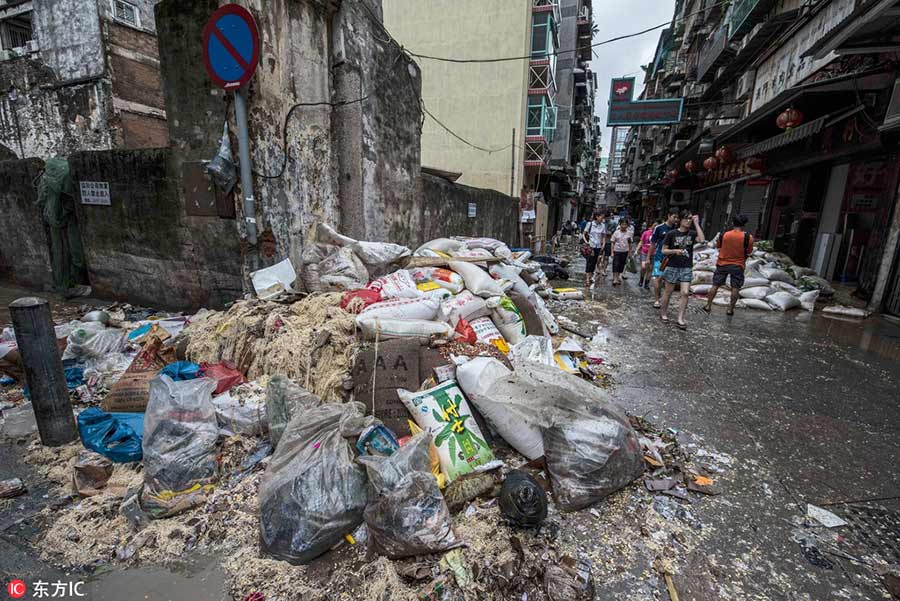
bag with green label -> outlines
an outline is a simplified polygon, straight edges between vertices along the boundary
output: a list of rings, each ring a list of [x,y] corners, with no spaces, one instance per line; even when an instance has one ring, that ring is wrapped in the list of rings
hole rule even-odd
[[[470,473],[479,467],[494,461],[493,453],[487,444],[473,416],[467,400],[455,380],[448,380],[434,387],[423,391],[414,392],[398,388],[398,396],[412,415],[415,422],[424,430],[430,432],[439,455],[442,470],[449,483],[464,474]]]

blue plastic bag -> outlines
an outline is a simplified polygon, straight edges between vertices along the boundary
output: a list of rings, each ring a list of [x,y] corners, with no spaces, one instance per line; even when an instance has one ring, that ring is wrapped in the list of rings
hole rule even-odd
[[[94,406],[80,413],[77,419],[80,436],[85,447],[98,453],[117,463],[124,463],[142,460],[142,440],[144,420],[144,413],[107,413]]]
[[[168,365],[161,370],[158,375],[167,375],[174,381],[178,381],[189,380],[197,378],[200,367],[198,364],[186,361],[177,361]]]

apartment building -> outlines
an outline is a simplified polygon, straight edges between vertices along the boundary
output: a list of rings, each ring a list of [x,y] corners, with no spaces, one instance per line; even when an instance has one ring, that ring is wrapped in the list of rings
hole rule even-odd
[[[749,229],[758,236],[773,239],[776,248],[823,275],[855,286],[857,295],[870,300],[870,307],[900,314],[900,261],[897,250],[900,233],[900,206],[897,191],[900,180],[900,71],[896,60],[900,30],[900,2],[889,0],[739,0],[728,4],[710,0],[678,0],[670,27],[661,33],[653,61],[645,69],[643,98],[684,98],[684,117],[678,124],[635,126],[628,136],[621,178],[632,185],[631,208],[651,218],[672,207],[689,208],[701,214],[706,230],[713,233],[725,228],[731,215],[740,212],[750,217]]]
[[[593,15],[590,0],[523,0],[485,3],[473,0],[439,0],[424,4],[416,0],[384,0],[384,24],[395,38],[415,55],[457,59],[520,58],[494,62],[455,62],[418,57],[422,73],[422,101],[432,116],[425,119],[422,135],[422,166],[459,174],[459,183],[493,189],[521,198],[527,239],[541,243],[567,220],[590,211],[595,199],[599,164],[600,128],[594,113],[597,80],[590,68]]]
[[[155,0],[7,0],[0,4],[0,151],[4,158],[47,158],[79,150],[160,147],[168,143],[154,16]]]

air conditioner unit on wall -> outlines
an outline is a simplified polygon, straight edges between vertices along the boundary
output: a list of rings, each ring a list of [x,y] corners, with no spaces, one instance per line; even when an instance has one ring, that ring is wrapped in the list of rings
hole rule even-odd
[[[676,152],[682,150],[688,146],[690,142],[690,140],[682,139],[677,139],[674,144],[675,150]]]
[[[751,70],[744,73],[739,79],[737,83],[735,97],[736,100],[740,100],[752,93],[755,82],[755,70]]]
[[[878,128],[881,130],[886,130],[900,127],[900,78],[895,80],[889,104],[885,116],[884,123]]]

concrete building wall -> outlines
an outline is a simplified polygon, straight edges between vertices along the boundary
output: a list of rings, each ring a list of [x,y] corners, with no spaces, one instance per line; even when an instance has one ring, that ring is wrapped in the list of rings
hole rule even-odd
[[[429,117],[425,118],[422,135],[422,165],[462,173],[460,183],[509,193],[510,185],[512,131],[516,130],[516,163],[513,192],[520,190],[523,182],[521,163],[524,143],[525,98],[528,76],[528,60],[491,63],[452,63],[422,59],[418,62],[422,70],[422,96],[425,107],[450,129],[470,142],[489,149],[503,149],[492,153],[476,149],[455,138]],[[527,56],[530,51],[530,2],[520,1],[486,2],[479,0],[429,0],[426,10],[420,0],[384,0],[384,22],[391,34],[410,51],[435,56],[459,58],[477,58],[503,56]]]
[[[573,118],[574,90],[574,71],[578,61],[574,52],[568,52],[557,57],[557,68],[556,72],[557,94],[555,101],[557,108],[557,125],[551,145],[550,166],[564,168],[570,160],[571,119]],[[558,28],[559,48],[564,49],[572,49],[577,47],[577,18],[581,0],[560,0],[560,13],[561,21]]]
[[[426,240],[447,236],[447,234],[477,237],[486,236],[501,240],[512,246],[518,246],[519,233],[518,228],[519,200],[494,190],[476,188],[451,182],[443,178],[422,173],[423,198],[425,215],[423,237]],[[469,217],[469,204],[475,204],[475,217]]]
[[[25,161],[13,160],[0,161],[0,213],[7,231],[0,239],[0,278],[36,290],[48,289],[53,283],[50,258],[50,245],[37,201],[37,188],[33,183],[43,168],[43,162],[35,159]]]
[[[40,49],[40,61],[52,69],[58,83],[101,76],[105,70],[105,60],[100,31],[100,19],[97,0],[33,0],[33,21],[34,35]]]

